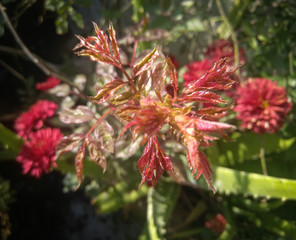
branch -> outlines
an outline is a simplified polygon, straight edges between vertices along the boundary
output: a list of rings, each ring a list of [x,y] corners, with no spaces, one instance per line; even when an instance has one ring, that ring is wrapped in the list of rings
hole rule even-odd
[[[25,83],[26,85],[27,81],[23,75],[18,72],[6,63],[0,59],[0,66],[1,64],[4,68],[8,69],[6,70],[8,71],[18,79]]]
[[[224,11],[220,0],[216,0],[216,3],[220,14],[223,20],[229,29],[230,29],[231,33],[231,38],[234,44],[234,54],[235,66],[239,66],[239,50],[238,41],[235,33],[233,28],[226,15]],[[237,69],[237,70],[239,74],[239,69]]]
[[[38,67],[48,76],[53,76],[60,79],[61,80],[71,86],[77,89],[81,97],[86,98],[82,92],[79,89],[72,81],[56,72],[51,69],[42,62],[40,58],[33,54],[26,46],[18,35],[11,23],[9,18],[5,11],[5,10],[4,6],[0,3],[0,10],[3,17],[8,27],[14,38],[19,45],[26,56]]]

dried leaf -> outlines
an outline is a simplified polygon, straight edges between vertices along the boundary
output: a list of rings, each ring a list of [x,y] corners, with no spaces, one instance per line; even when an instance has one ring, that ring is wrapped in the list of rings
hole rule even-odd
[[[110,21],[108,32],[109,32],[109,36],[111,44],[111,47],[114,54],[116,58],[119,62],[121,62],[120,59],[120,55],[119,51],[120,51],[117,43],[116,36],[116,31],[115,31],[112,23]]]
[[[118,90],[127,84],[127,83],[120,79],[115,79],[110,82],[106,84],[100,89],[95,97],[91,97],[92,100],[96,100],[97,103],[101,103],[106,101],[112,97],[113,97],[117,90]]]
[[[63,110],[59,113],[59,120],[66,124],[79,124],[90,121],[91,119],[95,118],[94,113],[86,106],[81,105],[74,109],[69,109],[67,108]]]
[[[78,150],[78,151],[75,158],[75,165],[76,173],[78,181],[78,185],[76,189],[78,189],[82,182],[83,168],[83,160],[85,156],[85,148],[84,143]]]
[[[75,133],[64,137],[61,140],[58,144],[56,148],[57,156],[59,156],[67,152],[71,151],[78,146],[79,142],[83,139],[84,135],[83,133]]]
[[[134,76],[138,76],[139,75],[143,72],[149,69],[149,68],[157,58],[159,55],[158,49],[156,48],[154,48],[151,52],[144,57],[140,62],[135,65],[134,64],[133,70]]]
[[[105,156],[103,154],[103,149],[100,148],[100,143],[96,142],[94,139],[89,136],[86,139],[86,144],[88,148],[89,154],[92,161],[93,161],[99,166],[103,168],[103,172],[105,172],[106,171],[107,163]]]
[[[171,84],[174,90],[174,96],[172,97],[176,97],[177,96],[178,88],[178,74],[174,64],[172,62],[170,58],[168,57],[166,57],[166,61],[168,66],[168,72],[171,80]]]

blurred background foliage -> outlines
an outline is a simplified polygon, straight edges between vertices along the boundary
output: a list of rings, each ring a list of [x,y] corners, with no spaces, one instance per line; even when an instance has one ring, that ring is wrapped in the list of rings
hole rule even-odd
[[[133,233],[123,233],[119,239],[246,239],[296,239],[296,160],[296,123],[295,119],[296,85],[295,61],[296,27],[296,4],[294,0],[211,0],[207,1],[195,0],[108,0],[66,0],[62,1],[54,0],[1,0],[13,25],[29,49],[56,72],[74,80],[77,74],[84,74],[87,80],[84,87],[86,94],[93,94],[93,84],[97,81],[96,64],[87,59],[74,56],[72,49],[77,42],[74,34],[86,36],[92,35],[92,20],[104,29],[111,20],[115,27],[122,48],[126,53],[131,52],[130,43],[139,39],[138,52],[145,51],[157,44],[164,53],[175,56],[179,63],[179,80],[182,85],[182,75],[186,70],[186,64],[196,60],[201,60],[207,46],[217,39],[228,39],[241,48],[246,49],[247,63],[240,68],[241,78],[262,77],[271,79],[286,87],[289,96],[294,104],[294,108],[281,131],[275,134],[260,136],[256,134],[240,130],[230,136],[230,141],[221,140],[205,151],[214,169],[213,185],[217,192],[211,193],[202,179],[194,180],[186,167],[186,156],[184,150],[176,143],[166,143],[169,154],[174,160],[176,175],[162,177],[155,190],[144,186],[139,190],[140,175],[137,170],[137,161],[140,157],[139,142],[131,145],[129,141],[117,143],[122,145],[122,151],[108,158],[108,168],[105,174],[91,161],[85,161],[83,184],[80,188],[99,215],[111,218],[120,211],[124,215],[116,224],[121,225],[126,219],[135,218],[130,222],[140,224]],[[15,222],[9,221],[9,213],[14,213],[10,209],[19,201],[12,193],[18,185],[5,171],[8,162],[14,161],[22,143],[11,130],[15,117],[36,99],[45,97],[33,89],[34,84],[43,80],[46,76],[25,58],[6,27],[4,18],[0,15],[0,21],[1,83],[1,102],[0,151],[1,174],[0,183],[0,215],[1,235],[5,239],[16,236],[13,232]],[[64,194],[74,192],[77,184],[73,160],[73,155],[69,154],[58,160],[58,170],[62,175],[62,186]],[[219,213],[224,216],[227,225],[218,233],[214,227],[220,224],[218,220],[208,227],[205,225]],[[269,176],[263,176],[259,158],[260,148],[264,148],[267,167]],[[231,112],[225,121],[238,125],[235,114]],[[108,239],[102,235],[100,239]],[[75,99],[76,103],[83,100]]]

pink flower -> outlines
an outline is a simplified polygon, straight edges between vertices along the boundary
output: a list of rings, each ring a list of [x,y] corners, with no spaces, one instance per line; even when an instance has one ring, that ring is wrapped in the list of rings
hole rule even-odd
[[[54,115],[55,112],[58,107],[55,103],[50,101],[44,100],[39,100],[38,102],[31,106],[31,107],[28,111],[23,113],[16,119],[15,126],[14,126],[16,131],[18,135],[24,138],[28,138],[27,137],[33,129],[40,129],[43,125],[43,120]]]
[[[55,149],[58,142],[63,136],[59,129],[44,128],[29,134],[28,138],[22,148],[17,160],[22,166],[23,170],[23,174],[29,173],[33,176],[38,178],[42,176],[43,173],[48,173],[51,167],[56,167],[55,159],[56,161]]]
[[[42,91],[46,91],[58,85],[59,83],[60,85],[61,80],[54,77],[48,77],[45,82],[37,83],[35,87],[38,90]]]
[[[187,86],[194,81],[195,81],[202,77],[206,72],[210,70],[213,63],[213,61],[204,59],[205,60],[200,61],[196,61],[190,64],[186,65],[188,71],[183,74],[184,82],[184,86]]]
[[[219,234],[220,235],[224,230],[227,223],[227,222],[223,215],[219,213],[213,218],[209,220],[205,223],[205,226],[209,229],[210,229],[217,234]]]
[[[252,130],[254,132],[262,134],[266,133],[273,133],[280,129],[283,124],[287,114],[289,113],[292,107],[292,103],[288,100],[285,89],[284,87],[279,87],[276,82],[267,79],[261,78],[256,78],[249,81],[245,84],[239,87],[237,91],[236,105],[234,111],[238,113],[237,118],[242,121],[242,127]]]
[[[222,58],[226,58],[225,57],[229,59],[229,64],[232,65],[234,64],[234,44],[229,41],[225,39],[219,39],[215,41],[209,46],[208,46],[205,56],[212,60],[216,61]],[[239,49],[239,63],[241,64],[245,64],[246,60],[245,54],[245,50],[243,49]]]

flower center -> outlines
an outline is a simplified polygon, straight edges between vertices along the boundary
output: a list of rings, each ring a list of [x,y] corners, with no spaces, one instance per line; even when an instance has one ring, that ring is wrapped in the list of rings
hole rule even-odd
[[[262,100],[261,104],[262,108],[268,108],[269,107],[269,103],[268,100]]]

